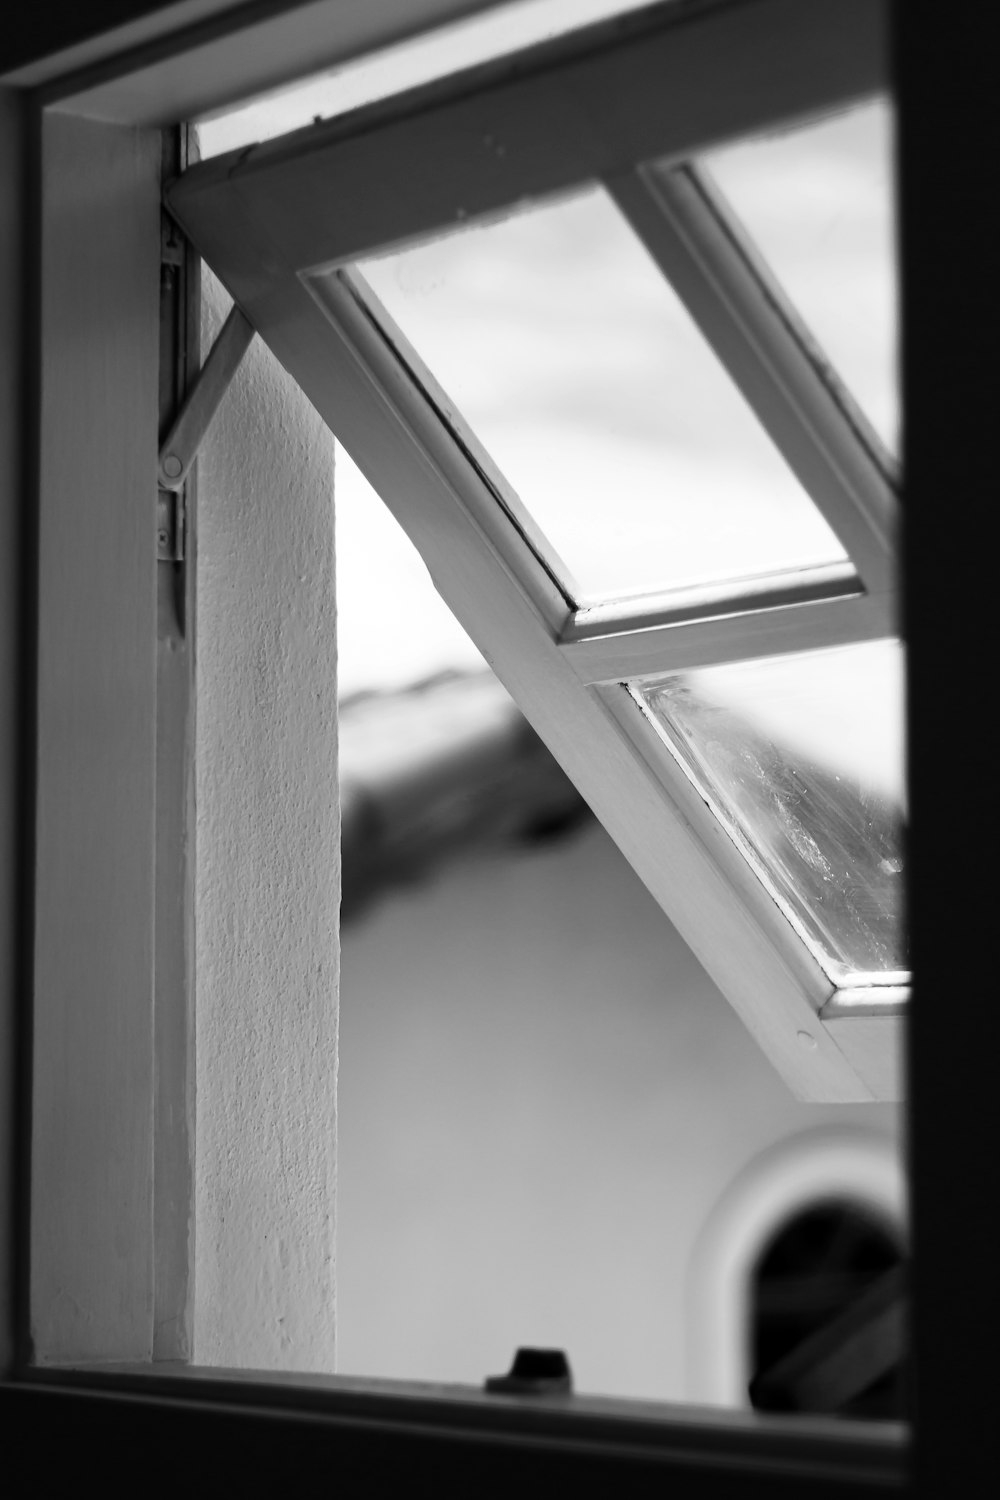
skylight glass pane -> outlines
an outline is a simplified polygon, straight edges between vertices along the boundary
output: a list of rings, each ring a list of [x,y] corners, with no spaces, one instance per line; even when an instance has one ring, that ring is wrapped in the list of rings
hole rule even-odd
[[[808,941],[836,985],[902,981],[907,965],[903,902],[903,654],[898,642],[879,642],[670,674],[633,683],[633,691],[682,765]]]
[[[704,157],[704,162],[839,374],[889,449],[895,453],[899,447],[899,413],[893,179],[893,118],[890,103],[882,99],[804,128],[747,142]]]
[[[593,188],[538,208],[364,262],[362,274],[446,394],[447,406],[469,425],[546,539],[548,559],[579,605],[839,561],[846,556],[838,541],[780,456],[648,254],[603,189]]]

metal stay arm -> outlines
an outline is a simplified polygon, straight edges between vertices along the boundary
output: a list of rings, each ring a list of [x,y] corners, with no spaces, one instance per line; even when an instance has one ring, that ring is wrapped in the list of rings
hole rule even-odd
[[[178,415],[160,449],[158,465],[158,484],[162,489],[177,491],[182,488],[200,445],[233,379],[254,336],[255,330],[240,309],[234,305],[182,405]]]

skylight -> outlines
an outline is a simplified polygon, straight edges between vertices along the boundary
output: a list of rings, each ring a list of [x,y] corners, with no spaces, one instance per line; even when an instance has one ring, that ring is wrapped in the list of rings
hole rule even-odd
[[[810,1098],[862,1098],[892,1087],[898,1030],[865,1026],[844,1037],[845,1014],[900,1015],[907,973],[902,901],[901,655],[897,598],[896,398],[887,108],[870,102],[889,83],[884,28],[866,9],[664,4],[593,30],[585,49],[572,42],[457,75],[392,107],[302,129],[275,146],[196,166],[168,195],[177,216],[417,547],[432,579],[512,697],[797,1092]]]
[[[772,444],[681,302],[610,197],[593,187],[522,212],[365,260],[358,267],[374,294],[368,304],[413,372],[503,492],[505,503],[579,608],[618,599],[847,561],[847,553]],[[776,902],[838,987],[905,982],[908,978],[903,909],[902,651],[897,642],[884,641],[640,678],[629,690]],[[888,444],[896,444],[888,107],[877,101],[828,120],[708,157],[753,227],[758,247],[817,336],[815,354],[825,359],[827,347]]]

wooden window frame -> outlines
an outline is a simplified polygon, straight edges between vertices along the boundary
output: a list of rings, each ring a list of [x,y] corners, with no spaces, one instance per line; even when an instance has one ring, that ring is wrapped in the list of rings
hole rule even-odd
[[[717,145],[868,97],[889,84],[884,23],[871,3],[795,5],[768,0],[756,5],[653,9],[625,26],[609,23],[202,165],[177,180],[166,196],[172,213],[410,535],[445,600],[796,1095],[809,1101],[840,1102],[898,1098],[906,988],[888,981],[843,993],[717,820],[622,682],[634,675],[897,635],[894,465],[863,415],[824,365],[800,320],[700,171],[675,164]],[[752,589],[722,586],[602,608],[579,608],[546,560],[544,544],[491,460],[350,265],[368,255],[593,182],[603,183],[681,297],[849,554],[850,565],[775,575]]]
[[[85,1219],[120,1231],[119,1194],[149,1180],[152,1065],[123,1090],[135,1107],[121,1114],[122,1080],[99,1063],[100,1041],[118,1025],[140,1027],[133,1054],[152,1058],[152,811],[154,800],[155,601],[145,516],[133,504],[152,472],[155,432],[150,416],[156,337],[151,307],[139,314],[146,331],[112,390],[99,382],[103,350],[99,338],[59,380],[54,360],[61,343],[43,324],[66,316],[72,263],[69,253],[40,269],[42,320],[37,401],[38,452],[56,469],[36,476],[40,517],[38,798],[60,831],[46,859],[44,827],[36,848],[36,954],[53,942],[57,1006],[34,1037],[34,1108],[62,1115],[64,1144],[82,1126],[77,1159],[90,1165]],[[39,1415],[83,1438],[76,1460],[115,1440],[127,1420],[133,1434],[180,1442],[162,1467],[184,1477],[199,1424],[241,1443],[244,1466],[266,1450],[302,1455],[323,1441],[334,1465],[352,1457],[367,1464],[364,1482],[418,1460],[444,1462],[465,1476],[507,1473],[512,1459],[600,1494],[610,1474],[623,1494],[670,1474],[680,1494],[800,1492],[805,1481],[816,1494],[898,1487],[901,1471],[900,1435],[698,1417],[681,1409],[639,1412],[639,1426],[614,1403],[574,1403],[563,1409],[458,1398],[462,1412],[437,1388],[360,1388],[364,1383],[215,1371],[155,1372],[149,1362],[153,1263],[148,1197],[139,1192],[132,1250],[114,1264],[134,1264],[136,1276],[105,1309],[115,1366],[39,1371],[26,1352],[13,1386],[4,1386],[8,1412]],[[116,264],[93,258],[94,281],[77,280],[91,338],[125,287],[136,290],[142,267],[158,256],[157,139],[128,128],[104,136],[112,161],[94,151],[92,187],[111,189],[112,229],[130,231]],[[127,799],[112,797],[116,768],[105,766],[97,802],[82,803],[77,775],[56,753],[56,724],[47,716],[46,677],[83,671],[79,696],[105,693],[112,676],[104,649],[111,650],[116,691],[111,740],[125,746],[137,721],[143,726],[127,771],[136,783]],[[34,203],[39,216],[39,249],[53,252],[72,187],[66,176],[43,174],[45,115],[51,108],[70,116],[84,80],[70,74],[42,87],[30,103]],[[98,863],[110,871],[118,854],[151,856],[134,892],[136,931],[121,951],[126,922],[121,910],[109,929],[106,903],[96,903],[97,931],[89,930],[79,877],[96,873],[92,854],[104,842]],[[74,1186],[37,1222],[40,1207],[53,1184],[66,1181],[73,1162],[34,1161],[32,1277],[73,1219]],[[97,959],[106,943],[105,970],[86,974],[101,990],[101,1012],[88,1018],[98,1036],[84,1048],[84,1067],[75,1074],[74,1037],[58,1035],[73,1006],[69,977]],[[93,1165],[139,1121],[140,1130],[112,1183],[93,1175]],[[117,430],[130,433],[123,467],[110,464],[99,439],[113,407]],[[62,908],[52,880],[69,847],[80,858]],[[167,73],[185,77],[185,42],[166,33]],[[126,97],[140,63],[128,57],[109,66]],[[95,517],[72,505],[81,489],[111,499]],[[121,112],[141,125],[149,100],[134,98]],[[134,683],[132,703],[118,699],[122,673]],[[109,227],[84,250],[107,249]],[[245,19],[234,13],[226,23],[237,32]],[[42,977],[35,968],[36,1022]],[[89,630],[86,652],[73,644]]]

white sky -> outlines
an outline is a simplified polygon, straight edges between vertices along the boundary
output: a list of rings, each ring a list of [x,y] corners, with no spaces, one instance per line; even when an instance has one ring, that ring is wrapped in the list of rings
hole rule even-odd
[[[581,584],[591,599],[713,575],[732,575],[838,556],[836,541],[783,465],[611,201],[594,188],[579,198],[405,252],[366,268],[376,290]],[[710,159],[710,168],[836,366],[890,447],[897,430],[889,110],[877,103],[796,133],[735,148]],[[480,664],[480,656],[440,599],[412,546],[342,448],[338,448],[337,523],[341,694],[364,687],[400,686],[444,667]],[[204,156],[283,132],[481,58],[636,4],[631,0],[521,0],[520,4],[315,80],[200,127]],[[875,759],[898,763],[897,735],[875,701],[868,704],[857,674],[835,672],[830,680],[844,683],[844,716],[887,721]],[[867,698],[882,694],[873,678]]]

